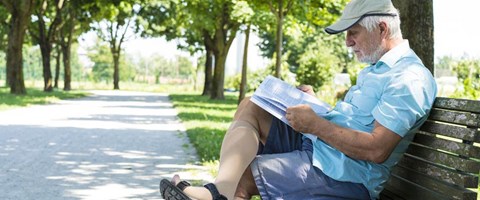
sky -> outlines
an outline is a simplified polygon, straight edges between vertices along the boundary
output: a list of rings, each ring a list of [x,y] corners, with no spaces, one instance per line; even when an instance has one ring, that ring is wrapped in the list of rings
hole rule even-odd
[[[433,0],[434,6],[434,35],[435,39],[434,49],[436,58],[443,56],[461,57],[465,55],[472,57],[480,58],[480,26],[478,21],[479,17],[474,15],[480,6],[480,0]],[[157,38],[153,39],[134,39],[127,42],[124,46],[128,54],[149,56],[155,53],[160,54],[169,59],[173,58],[177,55],[182,55],[189,56],[187,52],[182,52],[176,49],[176,41],[167,42],[162,38]],[[256,63],[260,62],[265,64],[265,59],[260,57],[256,45],[256,41],[250,41],[250,50],[252,55],[249,55],[249,59]],[[229,60],[226,61],[232,63],[237,61],[240,54],[236,53],[235,49],[239,49],[234,42],[229,53]],[[192,61],[196,60],[192,57]]]
[[[480,58],[480,23],[478,19],[480,19],[477,14],[480,6],[480,0],[433,0],[434,6],[434,37],[435,42],[434,47],[436,57],[448,55],[456,57],[460,57],[466,54],[472,57]]]

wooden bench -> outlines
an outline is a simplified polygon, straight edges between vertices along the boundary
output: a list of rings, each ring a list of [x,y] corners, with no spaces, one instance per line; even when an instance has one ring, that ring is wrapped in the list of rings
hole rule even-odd
[[[446,98],[438,97],[435,102],[433,108],[427,121],[420,129],[407,151],[396,167],[392,171],[392,175],[380,197],[382,199],[420,199],[424,200],[433,199],[437,200],[444,199],[477,199],[478,177],[480,169],[480,101]]]

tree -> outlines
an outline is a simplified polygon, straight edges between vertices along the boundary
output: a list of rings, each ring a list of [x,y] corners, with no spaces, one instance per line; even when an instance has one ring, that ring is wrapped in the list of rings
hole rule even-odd
[[[245,39],[243,55],[242,62],[242,67],[241,76],[240,89],[239,93],[238,104],[245,98],[245,96],[247,89],[247,71],[248,51],[249,39],[250,35],[251,25],[252,24],[247,25],[247,29],[245,31]]]
[[[275,7],[272,1],[269,1],[269,5],[271,12],[275,15],[277,23],[276,26],[276,31],[275,48],[277,53],[276,56],[275,73],[275,77],[281,77],[281,67],[282,59],[281,61],[282,53],[281,55],[282,50],[283,34],[283,25],[285,16],[286,16],[292,7],[294,2],[294,0],[287,0],[285,3],[285,0],[278,0],[276,1],[277,5]]]
[[[60,46],[58,45],[56,45],[54,51],[55,49],[55,56],[54,54],[55,64],[54,82],[53,86],[54,88],[58,88],[58,83],[60,74],[61,58],[61,53]]]
[[[316,42],[315,39],[324,39],[316,36],[321,35],[325,26],[332,23],[341,15],[341,11],[348,0],[317,0],[315,1],[297,1],[291,2],[291,7],[286,6],[285,1],[283,4],[285,8],[288,8],[288,13],[284,12],[283,20],[279,21],[278,6],[275,19],[272,21],[268,16],[264,16],[262,21],[257,25],[259,28],[259,35],[262,40],[259,46],[263,53],[263,56],[270,57],[275,57],[275,69],[274,74],[282,79],[287,76],[281,73],[282,65],[285,61],[280,58],[284,58],[288,64],[291,71],[295,72],[299,65],[300,56],[308,49],[307,46]],[[337,47],[337,42],[332,42],[335,40],[339,41],[344,39],[337,39],[328,38],[329,44],[323,44],[335,49],[334,53],[339,57],[346,58],[345,55],[348,55],[347,51],[343,44],[339,42]],[[255,1],[255,12],[265,12],[265,5],[267,2],[263,0]],[[343,36],[337,36],[337,38],[341,38]],[[281,28],[281,33],[278,32]]]
[[[9,23],[10,13],[4,8],[6,7],[1,6],[3,4],[0,4],[0,47],[0,51],[6,51],[7,43],[8,39]]]
[[[75,42],[79,35],[90,30],[91,29],[89,25],[92,21],[91,17],[90,8],[95,3],[87,0],[76,0],[74,1],[70,1],[65,5],[64,12],[62,12],[61,23],[64,23],[59,30],[59,36],[56,41],[60,47],[59,51],[59,55],[62,54],[62,59],[64,70],[64,90],[67,91],[71,90],[72,72],[72,46]]]
[[[122,45],[131,37],[133,36],[134,32],[132,24],[136,15],[136,11],[134,7],[138,2],[135,0],[123,0],[121,1],[99,1],[95,2],[96,12],[92,12],[92,13],[97,21],[95,25],[98,35],[101,39],[109,43],[113,64],[113,79],[114,89],[120,89],[119,83],[120,79],[120,61],[122,49]]]
[[[434,41],[433,6],[433,0],[412,1],[394,0],[392,2],[400,12],[401,20],[402,24],[401,25],[402,33],[405,38],[409,39],[411,47],[416,53],[420,58],[428,69],[434,74]]]
[[[4,53],[7,49],[8,40],[9,24],[10,14],[0,3],[0,55],[1,53],[0,60],[0,79],[5,76],[6,84],[4,85],[8,85],[8,79],[6,79],[7,70],[6,63],[6,56]]]
[[[24,38],[26,29],[30,21],[31,14],[36,0],[1,0],[1,2],[5,7],[7,11],[11,14],[10,23],[9,21],[10,27],[8,36],[7,59],[7,78],[10,88],[10,93],[15,94],[26,94],[22,68],[23,64],[22,47],[23,49]]]
[[[33,37],[39,45],[42,53],[43,72],[44,82],[44,91],[49,92],[53,91],[53,85],[51,67],[51,56],[52,48],[58,29],[62,26],[61,19],[61,13],[64,6],[65,0],[56,0],[52,1],[42,0],[38,0],[36,7],[36,21],[34,22],[37,26],[37,29],[31,29],[30,32]],[[48,3],[51,2],[52,4]]]
[[[96,44],[95,46],[91,47],[88,51],[88,56],[90,60],[95,63],[94,64],[92,70],[93,79],[95,82],[99,82],[103,81],[108,82],[112,80],[112,77],[113,71],[110,52],[109,47],[107,44],[103,43],[97,39]]]
[[[246,4],[223,1],[213,5],[218,5],[218,6],[211,8],[212,14],[204,17],[210,17],[210,23],[213,23],[213,26],[210,26],[211,29],[204,28],[203,30],[205,41],[212,49],[215,60],[215,65],[213,79],[212,90],[210,98],[213,99],[224,99],[225,63],[230,47],[238,31],[242,21],[244,21],[243,18],[250,15],[249,13],[253,12]]]
[[[176,38],[182,41],[179,47],[187,50],[192,54],[196,52],[205,50],[206,57],[205,68],[205,81],[203,95],[210,95],[210,99],[224,99],[224,84],[225,62],[230,47],[244,18],[252,13],[246,1],[238,0],[211,0],[207,1],[195,0],[173,0],[169,1],[162,1],[157,4],[141,10],[143,20],[147,22],[144,27],[147,27],[145,32],[154,35],[164,35],[168,40]],[[156,5],[157,9],[153,9]]]
[[[319,34],[312,43],[308,44],[304,53],[301,54],[298,61],[299,65],[296,71],[296,78],[297,82],[304,84],[312,85],[316,92],[322,86],[333,79],[334,74],[340,72],[342,64],[339,56],[336,55],[333,48],[328,44],[329,37],[325,36],[325,34]]]

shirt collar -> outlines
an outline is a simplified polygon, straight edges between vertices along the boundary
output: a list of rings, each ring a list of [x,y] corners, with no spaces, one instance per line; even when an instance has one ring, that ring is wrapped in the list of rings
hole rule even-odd
[[[406,53],[410,50],[410,48],[408,40],[403,40],[402,42],[383,55],[380,59],[375,65],[376,66],[383,64],[391,68],[392,68],[397,61]]]

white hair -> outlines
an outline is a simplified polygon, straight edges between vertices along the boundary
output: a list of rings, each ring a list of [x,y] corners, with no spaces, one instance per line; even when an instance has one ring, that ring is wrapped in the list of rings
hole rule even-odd
[[[388,26],[389,32],[388,39],[397,39],[402,38],[402,35],[400,27],[400,16],[398,10],[396,10],[396,16],[370,16],[364,17],[361,21],[360,19],[359,25],[360,25],[367,29],[368,32],[372,32],[375,28],[377,28],[379,23],[381,22],[385,22]]]

